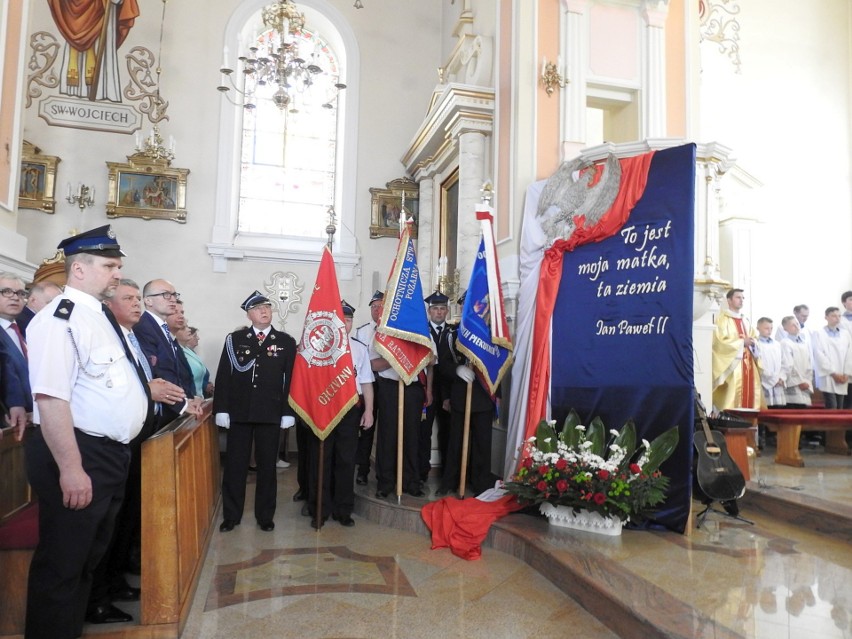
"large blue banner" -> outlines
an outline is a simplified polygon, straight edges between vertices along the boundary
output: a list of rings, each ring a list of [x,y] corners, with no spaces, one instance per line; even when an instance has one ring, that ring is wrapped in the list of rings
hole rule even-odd
[[[654,519],[668,528],[683,531],[689,512],[692,479],[693,376],[692,317],[693,287],[695,148],[692,144],[656,152],[652,160],[645,191],[620,231],[603,242],[583,245],[564,256],[563,272],[552,323],[552,368],[551,401],[553,418],[560,423],[572,407],[586,423],[598,415],[609,428],[619,429],[630,417],[635,421],[638,435],[648,440],[677,424],[680,434],[679,447],[661,469],[672,479],[668,498]]]

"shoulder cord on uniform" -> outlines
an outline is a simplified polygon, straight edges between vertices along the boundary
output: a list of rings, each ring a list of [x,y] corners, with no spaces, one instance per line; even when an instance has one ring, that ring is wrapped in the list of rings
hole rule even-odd
[[[70,338],[72,346],[78,365],[79,370],[88,377],[92,379],[99,379],[105,376],[107,371],[105,370],[98,374],[93,374],[88,371],[81,358],[77,344],[70,326],[68,326],[66,330]]]
[[[456,331],[449,331],[449,333],[447,336],[447,340],[449,351],[452,357],[454,362],[458,365],[461,363],[457,355],[455,346],[454,342],[455,342]]]
[[[226,349],[232,368],[241,373],[246,372],[255,365],[255,359],[250,360],[247,364],[243,365],[238,364],[233,346],[232,336],[230,333],[226,339]]]

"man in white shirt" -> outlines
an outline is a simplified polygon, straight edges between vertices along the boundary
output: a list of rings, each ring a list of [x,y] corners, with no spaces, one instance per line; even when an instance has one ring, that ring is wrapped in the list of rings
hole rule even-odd
[[[782,319],[782,327],[785,332],[786,337],[781,343],[786,352],[790,363],[790,368],[786,381],[786,405],[791,408],[806,408],[811,406],[813,390],[813,360],[810,345],[802,338],[800,322],[793,316],[787,316]]]
[[[81,636],[84,618],[96,624],[131,620],[131,616],[111,605],[85,610],[91,586],[92,571],[106,551],[123,497],[130,458],[129,444],[143,428],[150,402],[145,375],[136,365],[115,319],[101,303],[114,294],[120,280],[123,253],[109,225],[65,239],[59,246],[66,253],[66,290],[35,316],[27,329],[31,387],[36,401],[33,419],[38,426],[26,441],[27,478],[39,497],[39,541],[30,566],[25,636],[31,638],[70,639]]]

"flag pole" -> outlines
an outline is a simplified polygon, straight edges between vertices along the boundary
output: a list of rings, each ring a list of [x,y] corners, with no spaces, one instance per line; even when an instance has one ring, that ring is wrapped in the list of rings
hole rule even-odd
[[[465,498],[466,482],[466,476],[468,461],[469,435],[472,394],[472,382],[467,382],[463,429],[463,434],[460,469],[460,482],[458,491],[460,500]]]
[[[317,524],[316,530],[318,534],[323,525],[322,508],[323,485],[324,469],[324,439],[320,439],[319,448],[318,470],[317,493],[315,516]],[[331,254],[333,251],[333,239],[336,231],[335,218],[335,211],[333,205],[330,205],[328,209],[329,222],[326,228],[326,233],[328,234],[327,247]]]
[[[398,383],[398,409],[397,413],[398,421],[397,427],[398,431],[397,444],[396,488],[397,502],[401,503],[403,473],[403,442],[404,420],[404,390],[405,386],[403,380],[399,378]]]

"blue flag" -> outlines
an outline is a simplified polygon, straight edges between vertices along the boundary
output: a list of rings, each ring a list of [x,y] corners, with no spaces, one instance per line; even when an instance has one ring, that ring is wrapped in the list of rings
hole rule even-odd
[[[400,241],[397,253],[386,288],[383,311],[375,335],[375,348],[391,365],[407,385],[433,360],[433,346],[423,300],[422,288],[414,249],[407,224]]]
[[[495,393],[504,374],[510,368],[512,361],[512,343],[508,336],[505,315],[502,308],[502,295],[500,290],[493,290],[489,285],[489,266],[496,270],[496,259],[489,265],[486,236],[484,232],[472,270],[470,282],[465,298],[457,340],[458,348],[471,362],[491,394]],[[499,273],[496,278],[492,276],[491,281],[499,281]]]

